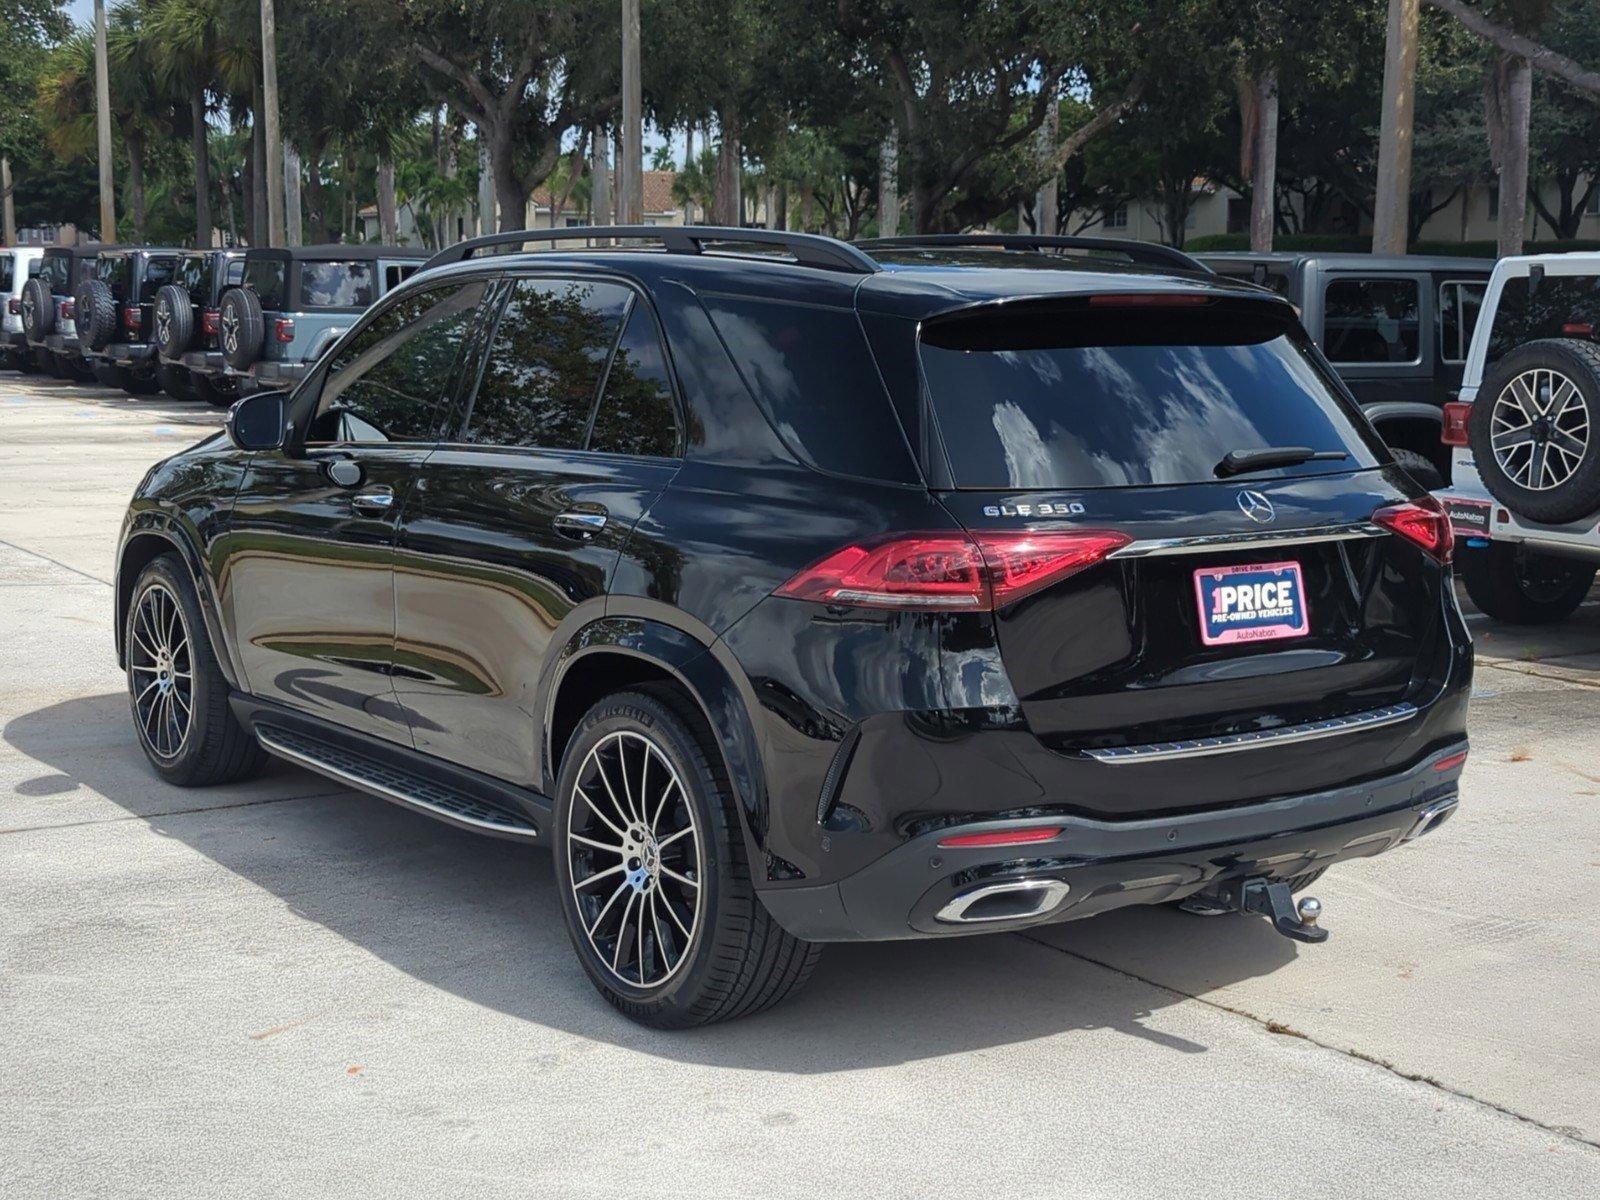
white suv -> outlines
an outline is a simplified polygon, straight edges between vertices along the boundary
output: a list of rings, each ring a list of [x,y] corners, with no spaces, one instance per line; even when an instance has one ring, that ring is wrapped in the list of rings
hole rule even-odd
[[[1451,517],[1458,539],[1460,573],[1476,606],[1495,618],[1528,625],[1560,620],[1571,614],[1587,597],[1600,562],[1600,252],[1511,257],[1497,263],[1475,328],[1458,402],[1445,405],[1444,441],[1453,447],[1452,487],[1438,494]]]
[[[43,252],[41,247],[0,247],[0,366],[27,371],[35,369],[34,360],[23,328],[21,302],[22,293],[28,279],[38,271]]]

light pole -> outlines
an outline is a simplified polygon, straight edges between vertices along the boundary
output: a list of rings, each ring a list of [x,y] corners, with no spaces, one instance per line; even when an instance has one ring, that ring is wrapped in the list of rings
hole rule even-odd
[[[104,0],[94,0],[95,28],[96,112],[100,214],[100,241],[110,243],[116,241],[116,227],[109,88],[107,15]]]

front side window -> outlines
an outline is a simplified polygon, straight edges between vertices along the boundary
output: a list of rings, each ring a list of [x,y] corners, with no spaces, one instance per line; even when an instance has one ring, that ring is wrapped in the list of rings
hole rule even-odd
[[[673,395],[659,331],[647,305],[635,300],[606,376],[603,394],[594,419],[589,449],[601,452],[670,458],[677,450],[677,433]]]
[[[1251,474],[1248,479],[1347,471],[1375,465],[1376,458],[1346,407],[1302,345],[1291,321],[1262,300],[1204,309],[1101,310],[1052,303],[978,310],[924,325],[919,355],[927,394],[958,487],[981,489],[1073,489],[1217,482],[1217,465],[1232,451],[1294,446],[1347,453],[1346,460],[1304,463]]]
[[[369,306],[376,297],[374,263],[359,261],[310,261],[300,263],[300,305],[304,308],[356,308]]]
[[[1324,349],[1330,361],[1342,364],[1408,364],[1420,361],[1420,283],[1411,279],[1342,279],[1329,282],[1324,294]]]
[[[284,311],[286,270],[287,264],[283,259],[271,258],[245,259],[242,285],[256,293],[264,311]]]
[[[462,439],[467,444],[558,449],[583,449],[602,377],[633,295],[627,287],[607,282],[523,278],[515,281],[501,316]]]
[[[434,441],[461,347],[487,286],[482,281],[460,286],[426,290],[407,296],[381,314],[345,346],[330,364],[307,434],[307,444],[352,443],[411,443]]]
[[[1440,286],[1439,307],[1440,355],[1443,362],[1460,363],[1465,361],[1480,311],[1487,284],[1482,282],[1449,281]]]

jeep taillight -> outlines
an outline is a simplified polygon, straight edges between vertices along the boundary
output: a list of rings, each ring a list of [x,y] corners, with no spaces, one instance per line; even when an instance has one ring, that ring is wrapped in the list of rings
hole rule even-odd
[[[274,335],[277,342],[284,344],[292,343],[295,335],[293,320],[288,318],[279,318],[275,320]]]
[[[141,311],[138,305],[129,305],[122,308],[122,318],[125,328],[131,332],[138,330],[141,322]]]
[[[12,315],[21,315],[21,304],[19,298],[11,298],[8,302],[8,312]]]
[[[201,322],[201,329],[204,334],[215,337],[219,330],[219,309],[207,309],[202,311]]]
[[[1441,431],[1441,440],[1444,445],[1466,447],[1469,443],[1468,431],[1472,407],[1471,403],[1455,402],[1448,402],[1443,405],[1443,423]]]
[[[66,300],[61,302],[59,311],[61,319],[66,320],[70,320],[74,319],[75,313],[75,302],[71,300]]]
[[[1454,537],[1449,518],[1438,500],[1429,494],[1415,501],[1383,507],[1373,513],[1372,521],[1415,544],[1441,564],[1450,562],[1454,546]]]
[[[776,591],[781,596],[837,605],[927,610],[978,611],[997,609],[1096,564],[1131,539],[1117,531],[1080,531],[1066,532],[934,532],[907,534],[846,545],[804,570]]]

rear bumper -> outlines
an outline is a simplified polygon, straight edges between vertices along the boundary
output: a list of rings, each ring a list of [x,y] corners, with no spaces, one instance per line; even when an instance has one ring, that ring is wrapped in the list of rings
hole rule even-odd
[[[139,367],[153,364],[156,360],[156,347],[151,343],[111,343],[101,352],[104,357],[117,365],[127,367]]]
[[[222,353],[217,350],[193,350],[184,353],[177,361],[182,366],[194,372],[207,375],[221,375],[227,373],[227,365]]]
[[[229,368],[229,373],[254,382],[259,390],[270,390],[276,386],[295,383],[306,375],[309,364],[301,362],[283,362],[272,360],[260,360],[252,364],[247,372]]]
[[[43,343],[45,348],[55,354],[77,355],[81,354],[80,342],[77,336],[54,333],[46,336]]]
[[[1456,799],[1461,765],[1439,770],[1436,765],[1467,748],[1464,740],[1430,755],[1407,771],[1357,785],[1227,809],[1144,820],[1109,822],[1062,814],[961,825],[959,833],[1059,825],[1061,832],[1052,840],[1007,848],[940,848],[938,841],[956,831],[948,827],[922,834],[837,883],[820,886],[767,888],[760,894],[774,918],[793,935],[813,941],[887,940],[1019,929],[1085,917],[1125,906],[1176,901],[1223,881],[1250,876],[1287,879],[1352,858],[1375,856],[1403,842],[1417,829],[1424,811]],[[969,923],[943,921],[938,914],[964,898],[1000,883],[1037,883],[1049,903],[1033,916]]]
[[[1600,558],[1600,513],[1593,514],[1579,521],[1557,526],[1528,522],[1479,489],[1453,488],[1437,495],[1450,517],[1459,540],[1480,539],[1497,542],[1520,543],[1558,556],[1593,561]]]
[[[17,353],[26,353],[30,347],[25,332],[15,331],[6,333],[1,343],[5,348]]]

